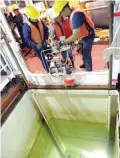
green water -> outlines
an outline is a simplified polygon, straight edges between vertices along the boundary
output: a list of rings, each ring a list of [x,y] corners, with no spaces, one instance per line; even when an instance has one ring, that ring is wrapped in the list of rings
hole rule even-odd
[[[56,137],[59,137],[62,145],[63,143],[66,149],[66,152],[70,154],[72,157],[76,157],[78,155],[83,151],[85,150],[86,151],[105,150],[107,149],[107,129],[105,125],[101,124],[90,123],[75,121],[71,121],[54,119],[50,121],[50,125],[51,129]]]
[[[42,125],[38,134],[31,150],[29,154],[28,158],[61,158],[61,157],[55,145],[55,144],[52,139],[50,135],[48,129],[47,131],[46,125]]]
[[[59,147],[63,148],[65,153],[68,153],[71,157],[72,158],[76,158],[84,151],[96,151],[94,150],[106,151],[107,149],[107,128],[104,124],[100,124],[85,122],[62,120],[56,119],[52,119],[49,123],[50,129],[53,133],[54,136],[57,140],[59,144]],[[48,129],[47,131],[46,125],[43,125],[39,132],[38,137],[37,135],[36,140],[30,153],[28,158],[61,158],[59,153],[57,150],[57,148],[53,142],[52,138],[49,133],[50,133]]]

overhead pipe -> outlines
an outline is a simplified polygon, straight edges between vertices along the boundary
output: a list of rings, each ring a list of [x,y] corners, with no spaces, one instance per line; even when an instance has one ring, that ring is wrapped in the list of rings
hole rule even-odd
[[[81,11],[85,12],[95,10],[104,9],[109,7],[105,5],[105,6],[96,7],[87,9],[84,9]]]
[[[83,4],[87,3],[94,2],[94,0],[80,0],[80,4],[85,3]]]

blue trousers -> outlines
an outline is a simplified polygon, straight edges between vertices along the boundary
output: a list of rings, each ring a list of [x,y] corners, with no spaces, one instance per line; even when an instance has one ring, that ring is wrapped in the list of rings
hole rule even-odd
[[[82,39],[82,46],[83,44],[82,48],[83,58],[83,63],[85,64],[86,70],[87,71],[92,71],[92,59],[91,55],[92,47],[95,36],[93,33],[91,36],[86,37]]]
[[[47,61],[45,57],[47,53],[51,53],[49,51],[51,50],[44,51],[45,50],[50,48],[44,48],[41,50],[37,50],[36,48],[36,52],[39,59],[41,60],[42,64],[42,65],[47,72],[49,72],[50,62]],[[42,52],[43,50],[44,52]]]

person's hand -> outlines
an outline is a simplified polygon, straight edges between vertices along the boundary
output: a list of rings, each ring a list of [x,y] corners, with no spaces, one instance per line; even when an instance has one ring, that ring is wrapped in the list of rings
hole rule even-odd
[[[57,49],[59,50],[61,47],[62,46],[65,44],[64,41],[57,41],[59,42],[55,42],[57,43],[55,44]]]
[[[36,47],[38,50],[42,50],[43,46],[42,44],[37,44]]]
[[[46,39],[43,43],[43,47],[47,47],[47,42]]]

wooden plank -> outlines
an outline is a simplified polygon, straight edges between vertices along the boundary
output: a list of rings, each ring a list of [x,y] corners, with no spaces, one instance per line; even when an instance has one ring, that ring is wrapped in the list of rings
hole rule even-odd
[[[1,116],[5,115],[4,114],[9,108],[14,100],[21,94],[21,90],[23,86],[23,81],[22,81],[20,82],[16,85],[16,86],[12,88],[8,91],[8,95],[4,97],[1,98]]]

